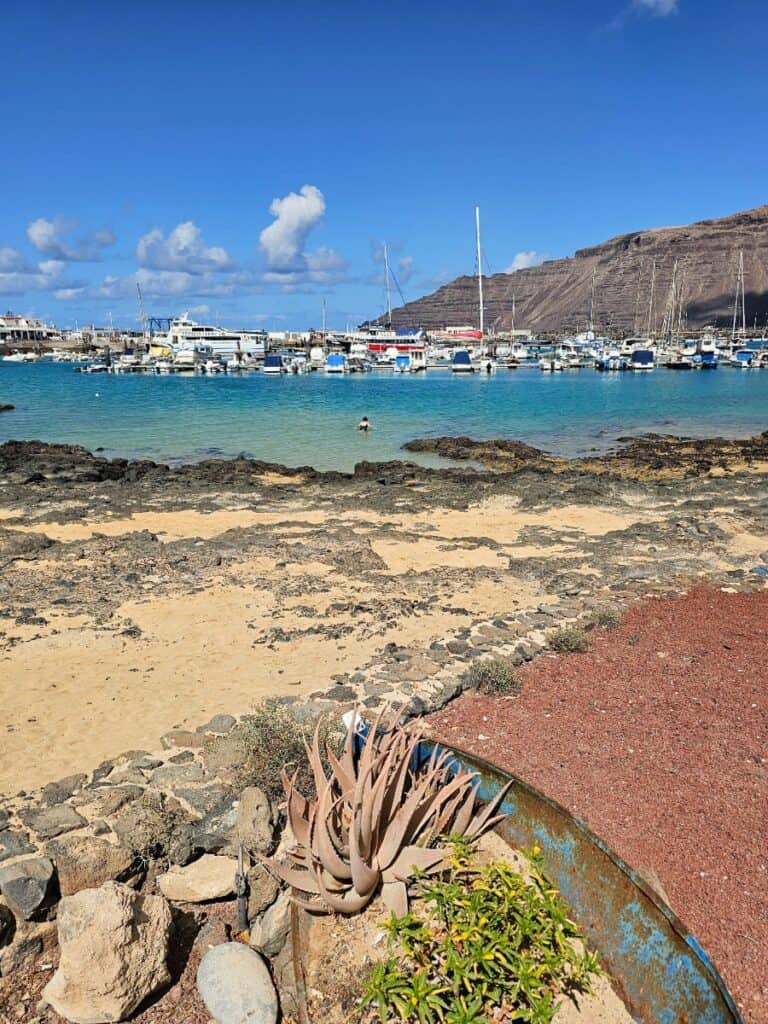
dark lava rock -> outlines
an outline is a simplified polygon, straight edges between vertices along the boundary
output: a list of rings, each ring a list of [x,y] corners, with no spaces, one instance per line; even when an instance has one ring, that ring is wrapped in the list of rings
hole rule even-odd
[[[87,780],[86,774],[76,774],[55,782],[50,783],[45,786],[42,791],[42,801],[48,806],[62,803],[83,787]]]
[[[29,842],[29,838],[27,832],[19,832],[6,829],[0,832],[0,862],[23,854],[34,853],[37,848]]]
[[[449,640],[445,647],[452,653],[458,655],[465,654],[469,649],[469,645],[465,640]]]
[[[52,839],[61,834],[86,825],[86,820],[75,811],[73,807],[67,804],[59,804],[51,807],[32,810],[26,810],[19,813],[22,822],[38,835],[42,839]]]
[[[28,921],[39,911],[50,905],[57,898],[57,888],[54,882],[55,872],[52,862],[46,857],[36,857],[0,868],[0,891],[16,916]]]
[[[336,685],[327,690],[324,695],[328,698],[337,702],[341,702],[354,701],[357,697],[357,692],[353,687],[347,686]]]
[[[221,735],[225,735],[231,732],[231,731],[238,722],[234,716],[226,714],[217,714],[211,718],[209,722],[195,730],[199,733],[212,733]]]
[[[0,904],[0,948],[11,941],[15,928],[15,919],[13,913],[7,906]]]
[[[173,794],[184,800],[196,811],[202,815],[206,815],[224,800],[228,793],[225,787],[219,784],[215,784],[198,788],[190,787],[176,787]]]
[[[9,827],[9,815],[7,810],[0,809],[0,831],[1,831]]]

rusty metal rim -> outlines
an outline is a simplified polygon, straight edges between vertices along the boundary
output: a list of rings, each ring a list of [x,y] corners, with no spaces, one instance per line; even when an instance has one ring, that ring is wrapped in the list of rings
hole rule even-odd
[[[571,820],[581,833],[607,857],[655,907],[666,919],[673,930],[702,964],[734,1018],[734,1024],[743,1024],[743,1019],[718,969],[692,933],[659,894],[613,850],[607,843],[598,836],[581,820],[556,801],[519,777],[459,748],[425,739],[421,743],[430,753],[436,746],[453,754],[467,767],[501,777],[546,804],[565,818]]]

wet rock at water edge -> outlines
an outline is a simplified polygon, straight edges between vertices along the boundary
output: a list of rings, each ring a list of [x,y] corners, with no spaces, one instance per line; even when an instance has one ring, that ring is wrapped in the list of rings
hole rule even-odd
[[[206,1007],[218,1024],[275,1024],[278,1012],[277,995],[268,970],[262,958],[253,950],[238,943],[225,943],[209,950],[202,959],[197,974],[197,986]]]

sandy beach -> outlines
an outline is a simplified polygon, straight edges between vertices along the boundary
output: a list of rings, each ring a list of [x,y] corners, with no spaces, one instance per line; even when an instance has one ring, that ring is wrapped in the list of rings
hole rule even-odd
[[[745,472],[741,451],[735,469],[669,482],[669,466],[644,482],[605,472],[522,470],[498,473],[423,470],[403,463],[371,468],[356,475],[296,473],[260,464],[215,463],[173,471],[110,469],[79,450],[42,447],[7,456],[0,491],[0,729],[0,790],[9,793],[86,769],[124,749],[152,747],[169,728],[193,729],[216,712],[243,713],[263,696],[309,694],[373,665],[392,643],[407,648],[428,662],[430,644],[480,623],[563,599],[582,606],[683,586],[689,579],[739,580],[768,551],[762,465]]]

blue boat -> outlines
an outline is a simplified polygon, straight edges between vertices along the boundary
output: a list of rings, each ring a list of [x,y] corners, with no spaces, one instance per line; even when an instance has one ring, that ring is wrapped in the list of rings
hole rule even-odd
[[[452,359],[451,368],[453,373],[469,373],[474,372],[475,368],[472,364],[469,351],[465,349],[457,349],[454,353]]]
[[[279,374],[286,373],[287,369],[284,363],[282,355],[278,353],[270,353],[265,356],[263,367],[264,374]]]
[[[325,364],[325,374],[345,374],[349,372],[346,354],[338,352],[331,352],[327,357]]]
[[[635,371],[650,371],[654,369],[655,359],[653,350],[649,349],[636,349],[631,353],[630,360],[630,368]]]

